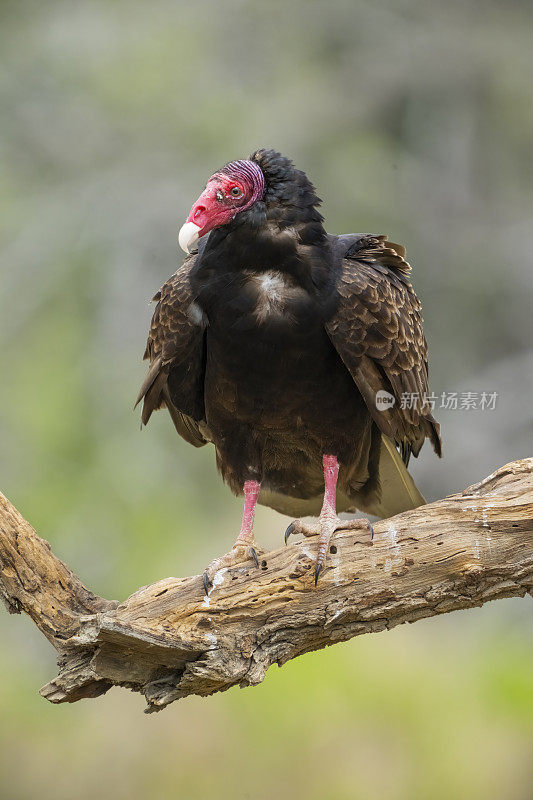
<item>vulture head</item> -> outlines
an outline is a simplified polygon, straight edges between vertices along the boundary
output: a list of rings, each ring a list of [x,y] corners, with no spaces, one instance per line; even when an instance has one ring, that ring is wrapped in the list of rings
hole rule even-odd
[[[314,211],[315,222],[323,219],[314,208],[320,201],[316,195],[313,186],[304,173],[296,169],[290,160],[274,150],[261,149],[252,154],[249,159],[230,162],[213,174],[207,182],[206,187],[192,207],[186,221],[179,232],[179,245],[187,254],[200,237],[215,229],[235,223],[250,223],[255,227],[270,218],[282,227],[295,223],[301,207]]]

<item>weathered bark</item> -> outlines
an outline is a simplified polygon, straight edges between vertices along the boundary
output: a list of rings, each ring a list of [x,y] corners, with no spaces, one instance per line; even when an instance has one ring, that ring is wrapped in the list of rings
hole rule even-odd
[[[26,612],[58,651],[59,676],[40,691],[51,702],[70,702],[104,693],[115,684],[143,693],[152,711],[190,694],[205,695],[239,685],[259,684],[269,666],[342,640],[449,611],[481,605],[488,600],[532,593],[533,581],[533,458],[511,463],[464,492],[375,524],[373,541],[366,530],[337,532],[317,588],[312,581],[316,542],[313,538],[264,554],[259,569],[249,564],[218,572],[208,597],[204,594],[201,577],[169,578],[139,590],[120,605],[91,594],[68,568],[51,553],[50,548],[0,493],[0,593],[11,613]]]

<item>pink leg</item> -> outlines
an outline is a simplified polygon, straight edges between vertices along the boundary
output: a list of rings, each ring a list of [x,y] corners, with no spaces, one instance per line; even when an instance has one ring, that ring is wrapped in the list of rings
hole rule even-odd
[[[253,524],[254,522],[255,508],[260,490],[260,482],[249,480],[244,483],[244,506],[240,532],[231,550],[224,555],[213,560],[205,570],[203,576],[203,583],[206,595],[212,585],[215,574],[220,569],[235,566],[251,557],[257,566],[259,565],[257,553],[254,544]]]
[[[319,518],[321,525],[318,547],[317,568],[315,576],[315,584],[325,559],[329,542],[334,531],[338,524],[338,518],[336,514],[336,489],[339,470],[339,463],[335,456],[327,455],[323,455],[324,481],[324,496],[323,503]]]
[[[324,480],[324,497],[321,511],[317,523],[296,520],[289,525],[285,533],[285,544],[292,533],[302,533],[307,536],[318,535],[318,548],[315,572],[315,586],[325,562],[328,548],[332,537],[337,529],[352,529],[368,527],[372,533],[372,527],[366,519],[340,520],[336,513],[336,492],[339,469],[339,464],[336,456],[323,454]]]
[[[244,507],[240,532],[235,543],[237,545],[253,543],[254,539],[253,534],[253,526],[255,513],[255,509],[260,489],[260,485],[257,481],[249,480],[244,483]]]
[[[336,489],[339,470],[339,464],[336,456],[327,455],[323,455],[324,481],[325,490],[322,511],[329,508],[335,515],[336,511]]]

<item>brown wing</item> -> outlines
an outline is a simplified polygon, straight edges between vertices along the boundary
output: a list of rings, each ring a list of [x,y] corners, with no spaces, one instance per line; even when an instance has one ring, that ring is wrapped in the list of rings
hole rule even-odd
[[[427,397],[429,393],[428,381],[427,344],[423,333],[420,303],[407,277],[411,266],[404,260],[405,248],[387,241],[386,236],[362,236],[349,248],[342,259],[342,268],[337,287],[339,303],[336,313],[327,323],[326,328],[331,340],[358,387],[373,418],[382,432],[396,442],[406,464],[412,451],[417,456],[425,439],[429,437],[437,454],[441,456],[441,443],[438,424],[433,418]],[[376,394],[380,389],[395,395],[394,407],[379,411],[376,405]],[[409,408],[411,396],[418,400]]]
[[[189,281],[189,275],[197,256],[192,254],[163,286],[153,299],[157,303],[151,322],[144,358],[150,361],[149,370],[140,390],[136,405],[143,399],[142,422],[146,425],[154,410],[167,407],[179,435],[195,446],[203,446],[207,441],[200,431],[200,424],[204,418],[205,325],[200,309],[195,304]]]

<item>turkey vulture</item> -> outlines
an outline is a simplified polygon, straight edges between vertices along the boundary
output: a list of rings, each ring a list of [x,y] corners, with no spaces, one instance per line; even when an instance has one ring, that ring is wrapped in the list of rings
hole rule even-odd
[[[314,186],[303,172],[277,151],[260,149],[245,160],[230,162],[212,175],[180,231],[179,243],[189,256],[155,296],[156,303],[144,357],[151,363],[137,401],[143,400],[142,421],[145,425],[154,410],[166,407],[179,434],[193,446],[214,445],[218,469],[234,494],[245,494],[241,531],[231,551],[210,564],[203,576],[207,591],[217,570],[257,556],[254,546],[253,523],[256,502],[295,517],[320,514],[314,523],[296,519],[285,532],[319,533],[314,583],[325,563],[329,542],[336,529],[366,525],[366,520],[339,520],[337,512],[360,510],[384,518],[425,503],[407,469],[410,454],[417,456],[427,436],[439,457],[442,451],[438,424],[433,418],[428,400],[427,347],[423,332],[420,303],[410,283],[404,248],[381,235],[362,234],[330,235],[325,231]],[[376,395],[389,399],[389,405],[378,405]],[[401,402],[407,395],[419,402]]]

